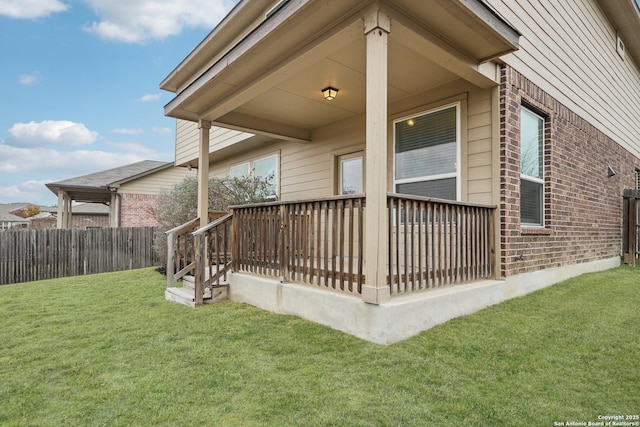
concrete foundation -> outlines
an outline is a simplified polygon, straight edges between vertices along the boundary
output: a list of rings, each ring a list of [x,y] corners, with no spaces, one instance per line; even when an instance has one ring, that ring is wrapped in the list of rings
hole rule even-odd
[[[375,343],[390,344],[403,340],[456,317],[468,314],[512,298],[524,295],[581,274],[609,269],[620,265],[619,257],[589,263],[579,264],[513,276],[504,281],[483,281],[406,295],[392,297],[390,302],[374,305],[363,302],[361,298],[307,285],[284,283],[271,279],[244,273],[232,273],[230,280],[229,298],[233,301],[250,304],[276,313],[296,315]]]

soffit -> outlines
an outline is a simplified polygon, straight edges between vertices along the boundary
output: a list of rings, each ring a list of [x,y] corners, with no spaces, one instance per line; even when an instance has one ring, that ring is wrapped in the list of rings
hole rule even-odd
[[[633,0],[622,0],[618,1],[608,0],[599,0],[599,3],[605,13],[611,21],[615,29],[622,39],[625,44],[627,54],[629,54],[635,59],[636,63],[640,65],[640,6]]]
[[[380,7],[391,17],[392,27],[389,37],[388,100],[393,102],[414,94],[475,73],[481,62],[517,48],[517,32],[493,15],[484,8],[480,17],[475,10],[480,3],[476,0],[395,0],[391,2],[356,0],[327,1],[291,0],[274,18],[274,22],[265,21],[265,29],[254,32],[255,37],[247,37],[164,108],[168,116],[190,120],[207,119],[221,126],[292,139],[308,140],[313,129],[362,113],[365,107],[365,66],[366,44],[362,26],[362,17]],[[323,100],[320,89],[330,85],[340,89],[338,97],[330,102]],[[489,79],[477,78],[485,84],[496,84]]]

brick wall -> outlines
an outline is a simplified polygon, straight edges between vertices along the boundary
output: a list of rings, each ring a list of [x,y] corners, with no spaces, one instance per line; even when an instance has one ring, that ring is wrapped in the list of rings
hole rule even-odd
[[[622,238],[623,188],[635,188],[635,170],[640,166],[640,161],[593,126],[547,94],[512,68],[504,66],[501,72],[500,108],[501,112],[500,135],[501,197],[500,212],[502,277],[548,268],[614,257],[621,254]],[[523,102],[545,114],[544,165],[544,228],[522,227],[520,223],[520,109]],[[617,174],[609,179],[606,173],[609,164]]]
[[[156,195],[136,194],[129,194],[125,193],[120,195],[121,199],[120,218],[120,227],[127,227],[150,226],[159,226],[152,213],[156,203]]]

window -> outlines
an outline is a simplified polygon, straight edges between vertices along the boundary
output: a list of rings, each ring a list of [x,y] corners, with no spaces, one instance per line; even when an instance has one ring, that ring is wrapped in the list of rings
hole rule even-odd
[[[536,114],[524,107],[521,107],[521,139],[520,143],[521,153],[521,174],[520,195],[521,221],[522,225],[543,226],[543,218],[544,171],[543,162],[544,118]]]
[[[363,166],[363,156],[362,152],[344,155],[343,155],[338,158],[339,171],[339,194],[343,195],[364,193]]]
[[[251,175],[250,174],[250,164],[251,163],[248,162],[233,166],[230,168],[229,175],[232,178],[240,178]]]
[[[458,200],[459,190],[458,164],[459,160],[459,130],[458,105],[443,108],[428,113],[399,120],[394,123],[395,145],[395,189],[397,193],[453,200]]]
[[[277,155],[272,155],[267,157],[255,160],[253,163],[253,172],[254,176],[262,178],[271,180],[271,186],[269,194],[271,198],[276,198],[277,194],[277,187],[276,183],[277,177]]]
[[[271,178],[271,186],[270,197],[276,199],[278,192],[278,155],[270,155],[269,156],[257,159],[232,166],[229,170],[229,176],[232,178],[240,178],[249,176],[260,177],[264,179]]]

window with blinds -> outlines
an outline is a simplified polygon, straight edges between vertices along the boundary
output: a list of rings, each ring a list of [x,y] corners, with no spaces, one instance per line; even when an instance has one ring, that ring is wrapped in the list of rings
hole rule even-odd
[[[345,195],[350,194],[358,194],[364,192],[363,156],[362,152],[353,154],[345,155],[339,157],[339,194]]]
[[[458,107],[455,105],[421,115],[396,121],[394,125],[395,137],[395,191],[399,193],[453,200],[458,200],[458,173],[457,166],[458,162],[459,144],[458,138],[459,132]]]

